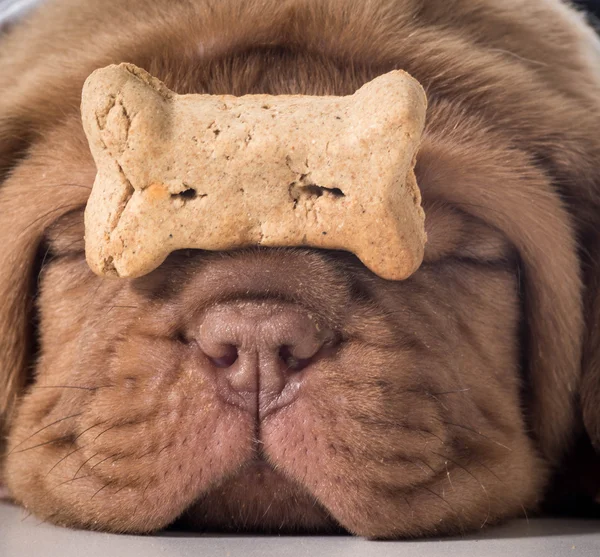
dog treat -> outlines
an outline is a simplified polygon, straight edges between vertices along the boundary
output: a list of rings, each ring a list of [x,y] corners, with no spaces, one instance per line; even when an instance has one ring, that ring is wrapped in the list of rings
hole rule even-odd
[[[127,63],[100,69],[91,74],[83,87],[82,120],[98,172],[85,214],[86,259],[95,274],[137,278],[157,268],[174,249],[226,250],[250,246],[308,246],[349,251],[355,254],[369,269],[385,279],[398,280],[408,277],[422,262],[425,241],[424,215],[413,169],[425,118],[426,96],[419,83],[403,71],[393,71],[370,81],[351,96],[249,96],[177,95],[145,71]]]

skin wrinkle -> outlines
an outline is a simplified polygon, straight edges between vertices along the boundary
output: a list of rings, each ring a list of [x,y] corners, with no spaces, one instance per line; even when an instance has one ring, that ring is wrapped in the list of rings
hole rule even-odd
[[[600,80],[588,60],[592,33],[565,17],[559,2],[464,0],[421,2],[409,0],[276,2],[266,17],[263,2],[144,2],[144,11],[134,2],[101,11],[93,1],[50,1],[44,13],[0,44],[0,167],[7,172],[0,189],[0,238],[0,311],[0,424],[8,446],[0,449],[0,476],[15,499],[41,518],[63,525],[118,532],[145,532],[163,528],[180,517],[182,525],[201,530],[287,532],[351,532],[377,539],[460,533],[536,510],[583,420],[573,402],[579,388],[583,321],[582,296],[593,268],[578,257],[594,257],[599,207],[597,161],[600,156]],[[224,254],[185,250],[172,254],[157,271],[137,280],[101,280],[91,274],[84,259],[82,213],[95,173],[77,113],[82,80],[96,67],[126,59],[141,65],[179,93],[349,94],[375,76],[396,67],[409,71],[425,86],[429,97],[428,126],[415,168],[425,207],[428,242],[423,266],[408,281],[392,282],[375,277],[350,254],[303,249],[247,249]],[[219,399],[213,369],[188,347],[202,313],[223,303],[294,304],[340,334],[337,349],[305,369],[298,398],[260,422]],[[27,306],[38,312],[39,355],[28,354]],[[595,370],[582,374],[592,387],[582,395],[589,425],[594,426]],[[27,364],[35,371],[32,383],[23,389]],[[520,396],[524,379],[531,384],[531,400]],[[87,40],[99,27],[107,29],[106,37]],[[196,44],[213,44],[198,60]]]

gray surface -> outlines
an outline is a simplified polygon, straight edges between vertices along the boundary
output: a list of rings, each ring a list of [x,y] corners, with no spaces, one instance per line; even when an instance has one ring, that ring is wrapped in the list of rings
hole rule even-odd
[[[17,20],[24,15],[44,0],[0,0],[0,27],[3,25]]]
[[[122,536],[63,529],[44,524],[34,517],[29,517],[19,508],[0,502],[0,557],[94,557],[99,556],[121,557],[187,556],[234,557],[314,557],[319,555],[353,557],[383,557],[394,555],[406,557],[477,557],[519,557],[600,556],[600,521],[537,519],[516,521],[501,527],[489,528],[474,536],[450,539],[389,542],[372,542],[348,536],[320,537],[275,537],[196,535],[177,532],[169,532],[155,536]]]

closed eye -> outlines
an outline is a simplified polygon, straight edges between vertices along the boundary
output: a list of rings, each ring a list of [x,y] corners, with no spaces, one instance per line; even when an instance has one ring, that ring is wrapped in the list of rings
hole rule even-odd
[[[444,204],[435,204],[429,207],[424,207],[426,216],[425,224],[427,235],[427,242],[425,246],[424,264],[450,260],[457,262],[483,264],[487,265],[513,267],[517,260],[516,249],[501,232],[482,221],[460,210]]]
[[[67,213],[50,226],[46,231],[45,237],[43,242],[47,249],[46,260],[50,257],[55,258],[67,255],[83,255],[85,251],[84,238],[84,208]]]

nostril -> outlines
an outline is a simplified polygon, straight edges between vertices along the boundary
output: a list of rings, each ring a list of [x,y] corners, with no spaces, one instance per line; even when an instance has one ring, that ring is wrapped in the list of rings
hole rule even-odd
[[[174,335],[173,337],[175,341],[182,344],[187,345],[191,344],[192,340],[186,336],[188,335],[181,331],[177,331]]]
[[[299,358],[293,354],[292,350],[290,346],[285,345],[280,348],[279,353],[279,357],[283,362],[286,367],[285,370],[288,371],[300,371],[307,367],[313,361],[313,356],[306,358]]]
[[[226,368],[230,367],[237,361],[238,357],[238,352],[236,347],[232,345],[224,345],[222,352],[220,349],[219,352],[223,354],[219,356],[207,356],[213,365],[219,368]]]

